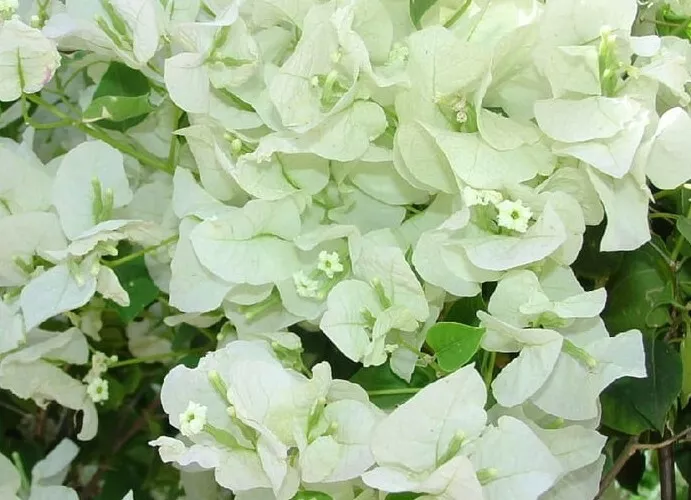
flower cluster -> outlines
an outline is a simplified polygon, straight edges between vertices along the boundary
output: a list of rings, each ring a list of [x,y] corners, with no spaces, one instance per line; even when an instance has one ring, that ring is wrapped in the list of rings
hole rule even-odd
[[[84,413],[80,439],[92,439],[97,429],[97,404],[110,399],[106,371],[118,359],[97,351],[81,382],[64,367],[89,363],[89,341],[98,341],[105,308],[130,306],[133,283],[121,283],[115,268],[129,259],[122,248],[137,247],[166,307],[151,303],[143,322],[127,325],[130,353],[142,358],[171,351],[171,341],[156,337],[157,326],[186,324],[219,331],[219,345],[194,368],[175,366],[162,383],[161,402],[179,436],[154,440],[162,459],[186,471],[213,470],[215,481],[241,499],[291,498],[299,491],[322,491],[337,500],[411,491],[431,498],[576,500],[595,496],[602,469],[599,394],[617,378],[647,376],[641,333],[635,329],[611,337],[600,317],[606,301],[605,289],[585,290],[570,269],[581,250],[586,226],[606,225],[600,251],[630,251],[651,240],[647,211],[652,189],[673,190],[691,179],[690,43],[677,37],[660,37],[635,24],[639,7],[637,0],[549,0],[437,2],[416,15],[411,2],[388,0],[108,0],[67,2],[0,1],[0,101],[12,102],[0,121],[23,117],[29,126],[17,140],[0,140],[0,388],[45,405],[49,400]],[[327,362],[304,367],[300,341],[288,329],[322,333],[345,358],[366,367],[388,365],[396,376],[409,383],[416,367],[431,364],[426,334],[450,302],[488,292],[487,283],[497,283],[486,310],[478,312],[489,368],[486,383],[472,364],[445,374],[388,415],[372,404],[361,386],[333,378]],[[148,90],[140,96],[101,95],[115,64],[137,73]],[[689,11],[688,2],[673,1],[670,7]],[[37,123],[48,112],[62,121]],[[507,358],[501,369],[494,362],[496,352]],[[28,100],[39,108],[29,117]]]

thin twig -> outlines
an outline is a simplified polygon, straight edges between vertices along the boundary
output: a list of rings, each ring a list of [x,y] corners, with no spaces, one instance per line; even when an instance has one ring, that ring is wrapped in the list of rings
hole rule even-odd
[[[683,431],[659,443],[645,444],[638,443],[635,447],[636,450],[655,450],[663,448],[673,444],[681,440],[691,434],[691,426]]]
[[[614,481],[619,473],[628,461],[635,453],[637,451],[636,447],[638,443],[639,436],[632,436],[629,440],[612,467],[605,476],[600,483],[600,488],[597,495],[593,500],[599,500]]]
[[[612,467],[602,480],[600,484],[600,488],[598,493],[594,500],[599,500],[614,481],[621,470],[632,456],[638,451],[653,450],[658,450],[666,448],[687,437],[691,434],[691,426],[681,432],[669,438],[658,443],[639,443],[639,436],[632,436],[629,440]]]

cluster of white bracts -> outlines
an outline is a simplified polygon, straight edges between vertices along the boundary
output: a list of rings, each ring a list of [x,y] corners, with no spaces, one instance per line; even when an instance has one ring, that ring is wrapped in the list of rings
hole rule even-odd
[[[341,380],[333,380],[327,363],[315,365],[311,379],[283,365],[266,341],[234,341],[206,356],[195,370],[178,366],[166,376],[160,397],[172,424],[182,432],[178,438],[162,437],[153,442],[165,462],[174,462],[184,470],[213,469],[216,483],[235,492],[240,500],[272,498],[288,500],[300,489],[325,492],[336,500],[377,499],[379,492],[415,492],[442,499],[497,500],[509,497],[521,499],[593,498],[605,458],[599,455],[606,439],[594,430],[596,421],[565,424],[528,404],[510,410],[497,406],[486,412],[487,395],[483,380],[471,365],[429,385],[388,415],[374,406],[360,386]]]
[[[259,491],[257,498],[290,498],[299,486],[323,485],[335,499],[351,499],[366,486],[383,491],[415,491],[439,498],[517,498],[582,499],[593,493],[601,469],[598,394],[617,377],[646,375],[640,333],[633,331],[610,337],[599,317],[605,302],[604,290],[583,291],[569,267],[580,251],[585,227],[607,221],[601,250],[633,250],[648,241],[648,180],[659,189],[674,189],[691,178],[691,121],[685,84],[691,80],[691,47],[686,40],[631,32],[638,8],[636,0],[469,1],[460,17],[449,22],[464,2],[438,1],[414,28],[405,0],[105,0],[100,2],[2,2],[0,10],[0,100],[9,101],[48,85],[56,70],[72,76],[74,60],[60,70],[58,48],[87,51],[82,63],[97,84],[110,60],[141,70],[152,82],[155,111],[127,133],[157,157],[167,158],[173,133],[184,139],[173,175],[150,171],[101,141],[86,141],[79,133],[42,132],[34,154],[31,133],[22,144],[0,141],[0,387],[43,402],[49,398],[86,413],[84,439],[96,433],[96,402],[107,396],[107,386],[74,380],[45,359],[88,363],[85,335],[98,336],[101,296],[126,306],[129,299],[113,271],[101,262],[124,240],[146,247],[177,241],[145,256],[152,278],[181,314],[165,322],[209,326],[227,319],[242,340],[207,356],[198,369],[173,369],[163,388],[164,406],[185,440],[159,439],[164,460],[215,469],[218,483],[239,492]],[[244,343],[248,338],[272,338],[284,352],[300,346],[283,330],[292,325],[321,330],[345,356],[366,366],[388,364],[403,379],[411,378],[427,333],[447,301],[478,295],[484,282],[499,282],[486,313],[481,314],[484,350],[519,354],[491,384],[498,405],[485,417],[486,393],[472,367],[439,380],[386,418],[352,384],[331,380],[328,367],[319,364],[311,380],[283,367],[264,345]],[[164,351],[171,346],[134,325],[128,330],[134,355]],[[95,87],[73,78],[65,92],[86,107]],[[60,315],[77,327],[53,335],[38,328],[42,322]],[[178,130],[178,107],[187,113],[190,125]]]

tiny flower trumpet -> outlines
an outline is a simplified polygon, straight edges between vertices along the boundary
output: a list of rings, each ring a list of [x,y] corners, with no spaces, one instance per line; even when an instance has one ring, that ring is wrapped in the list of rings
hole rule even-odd
[[[334,252],[320,251],[319,258],[318,269],[324,273],[328,278],[332,278],[337,273],[343,272],[344,268],[340,260],[338,253]]]
[[[180,431],[185,436],[190,437],[200,433],[206,424],[207,420],[207,407],[194,402],[190,401],[185,411],[179,416],[180,424]]]
[[[305,298],[312,298],[316,297],[319,289],[319,282],[310,278],[302,271],[298,271],[293,275],[293,279],[298,295]]]
[[[89,382],[87,386],[87,393],[91,399],[95,403],[103,403],[109,399],[109,388],[107,380],[99,377],[96,377]]]
[[[528,224],[533,215],[531,210],[519,200],[515,201],[505,200],[496,205],[499,212],[497,216],[497,222],[499,226],[522,233],[526,232],[528,228]]]

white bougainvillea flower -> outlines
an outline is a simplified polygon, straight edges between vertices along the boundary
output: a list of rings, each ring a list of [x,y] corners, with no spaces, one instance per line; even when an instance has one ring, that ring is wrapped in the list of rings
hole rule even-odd
[[[68,238],[75,239],[98,224],[113,218],[113,210],[127,205],[132,199],[133,194],[125,174],[122,154],[103,142],[96,141],[82,143],[63,157],[56,175],[53,187],[52,201],[60,218],[62,227]]]
[[[539,276],[533,272],[526,270],[512,271],[503,276],[489,301],[488,308],[489,313],[501,320],[519,327],[533,326],[554,327],[568,326],[576,318],[592,318],[598,316],[604,308],[606,300],[606,290],[602,288],[588,292],[584,291],[570,268],[558,266],[552,264],[545,267]]]
[[[211,106],[217,104],[213,96],[214,89],[229,91],[241,86],[252,77],[257,67],[259,52],[256,40],[251,36],[244,21],[236,16],[226,16],[214,22],[204,23],[188,23],[180,26],[173,32],[173,39],[187,49],[165,60],[165,83],[173,102],[182,109],[190,113],[207,114],[211,112]]]
[[[24,212],[43,211],[48,210],[51,204],[50,197],[51,186],[53,181],[51,174],[26,144],[19,144],[7,139],[0,139],[0,213],[19,214]]]
[[[587,168],[586,171],[591,182],[599,196],[607,216],[607,225],[599,247],[602,252],[615,251],[631,251],[638,248],[651,239],[650,230],[648,222],[648,206],[650,201],[651,193],[643,178],[643,173],[625,175],[622,179],[615,179],[592,168]]]
[[[499,418],[496,426],[490,426],[479,438],[470,454],[470,460],[475,468],[482,487],[483,498],[490,500],[499,500],[510,496],[519,500],[530,500],[536,498],[553,486],[562,472],[561,465],[542,441],[526,424],[512,417],[505,416]]]
[[[275,202],[256,200],[249,202],[241,209],[234,209],[225,215],[204,221],[191,232],[190,239],[195,252],[201,264],[214,275],[228,282],[241,284],[260,285],[280,281],[288,278],[299,269],[297,250],[292,241],[300,232],[301,225],[298,201],[294,199],[286,199]]]
[[[308,438],[309,444],[300,452],[300,463],[303,481],[307,483],[330,483],[344,481],[358,477],[368,469],[374,462],[370,445],[370,440],[374,427],[385,415],[370,403],[351,399],[343,399],[327,404],[324,408],[320,420],[316,425],[317,431],[313,431],[313,435],[323,432],[321,436],[312,439]]]
[[[466,493],[479,500],[483,495],[478,490],[478,478],[463,451],[466,446],[472,448],[472,443],[482,434],[486,424],[486,415],[484,409],[486,390],[481,378],[471,364],[427,386],[379,423],[374,430],[371,447],[378,467],[362,475],[365,483],[374,488],[389,492],[411,491],[439,495],[452,488],[443,498],[459,498],[455,494]]]
[[[562,471],[559,479],[553,487],[539,498],[573,500],[592,497],[599,488],[603,456],[601,452],[607,440],[606,437],[597,432],[598,420],[575,423],[546,414],[528,404],[523,406],[506,409],[497,405],[488,412],[489,418],[494,421],[504,415],[513,417],[528,425],[546,446],[561,465]],[[583,497],[575,496],[579,492],[593,492]]]
[[[215,470],[216,482],[237,492],[270,487],[275,497],[287,500],[297,491],[301,476],[300,467],[304,463],[303,480],[313,482],[337,482],[356,478],[374,464],[369,448],[371,430],[381,414],[356,387],[344,381],[332,381],[328,365],[313,366],[313,378],[309,379],[290,369],[284,367],[280,360],[281,349],[275,354],[267,342],[237,340],[204,357],[196,369],[177,366],[166,377],[162,391],[162,402],[172,424],[177,427],[194,443],[190,447],[172,438],[160,438],[151,444],[159,446],[163,461],[174,461],[183,466],[196,463],[203,468]],[[179,391],[180,384],[195,387],[194,396],[186,396]],[[299,461],[292,461],[292,450],[300,454]]]
[[[4,332],[0,339],[0,356],[3,354],[13,350],[25,341],[24,322],[17,301],[11,302],[7,302],[0,300],[0,331]]]
[[[483,339],[483,347],[491,351],[508,352],[520,352],[519,356],[503,369],[492,383],[493,393],[500,405],[508,407],[519,405],[529,400],[547,413],[570,420],[584,420],[595,418],[598,413],[598,395],[615,380],[624,376],[645,377],[646,373],[641,333],[635,329],[610,338],[600,317],[576,320],[570,326],[552,329],[515,327],[481,311],[477,313],[487,331]],[[577,397],[566,397],[564,390]]]
[[[179,310],[186,313],[208,312],[218,308],[222,303],[224,298],[233,287],[232,283],[227,282],[211,273],[201,265],[192,245],[190,235],[199,224],[191,218],[187,218],[181,221],[179,237],[171,264],[171,278],[169,287],[170,295],[170,303]]]
[[[78,308],[86,304],[96,292],[98,270],[100,266],[91,258],[79,264],[71,265],[67,263],[57,265],[38,275],[22,288],[20,296],[20,303],[27,330],[35,328],[44,321],[58,314]]]
[[[496,205],[498,210],[497,220],[497,224],[502,227],[521,233],[525,233],[528,229],[528,225],[533,215],[532,211],[520,200],[512,201],[508,200],[504,200]]]
[[[653,35],[643,37],[632,37],[631,42],[632,49],[638,56],[634,63],[635,68],[631,72],[635,78],[648,78],[665,86],[673,95],[679,99],[679,105],[687,106],[691,99],[684,86],[691,80],[691,69],[688,65],[691,47],[686,40],[673,36],[658,37]]]
[[[675,189],[691,178],[691,169],[685,159],[691,147],[686,139],[691,131],[691,118],[683,108],[675,107],[665,112],[660,118],[654,138],[650,146],[646,164],[646,174],[652,183],[660,189]]]
[[[63,406],[83,412],[83,423],[77,438],[83,440],[90,440],[95,436],[98,425],[98,417],[94,404],[88,395],[85,385],[71,377],[52,362],[61,361],[66,363],[82,365],[88,363],[88,348],[83,333],[75,328],[63,332],[57,333],[35,329],[26,333],[26,343],[19,348],[0,357],[0,387],[10,391],[20,398],[33,399],[38,405],[44,405],[50,401],[55,401]]]
[[[37,257],[45,256],[47,251],[58,251],[67,248],[67,241],[60,227],[59,219],[54,213],[46,212],[28,212],[0,218],[0,234],[4,234],[4,241],[0,249],[0,286],[7,287],[22,286],[30,280],[37,267],[41,265]]]
[[[185,411],[179,417],[181,433],[185,436],[190,437],[200,433],[206,424],[206,416],[208,409],[207,407],[196,403],[192,401],[190,401]]]
[[[13,101],[19,98],[22,93],[34,93],[39,91],[50,81],[60,64],[60,56],[54,43],[44,36],[40,31],[25,24],[17,18],[0,23],[0,61],[2,59],[0,75],[0,101]]]
[[[48,499],[63,500],[78,500],[78,495],[72,488],[61,486],[67,475],[71,463],[79,452],[79,448],[69,439],[63,439],[47,456],[35,464],[31,472],[31,483],[28,491],[20,491],[22,487],[21,477],[19,472],[8,458],[0,454],[0,495],[11,500],[19,500],[19,492],[24,499],[26,494],[30,500]]]
[[[46,36],[57,41],[60,47],[69,50],[89,50],[108,57],[114,56],[134,68],[146,70],[147,63],[151,60],[157,51],[164,26],[164,13],[163,6],[155,0],[106,0],[102,2],[91,2],[86,4],[77,0],[67,0],[65,11],[51,17],[44,29]]]
[[[568,155],[579,159],[605,174],[620,179],[632,169],[634,157],[643,137],[644,131],[649,122],[648,113],[632,98],[589,97],[581,100],[555,99],[535,102],[535,116],[538,124],[544,133],[558,142],[553,145],[553,151],[559,155]],[[563,116],[568,116],[569,120],[564,120]]]
[[[108,381],[99,377],[95,377],[88,383],[86,391],[89,396],[94,403],[101,403],[106,402],[109,398],[109,386]]]

